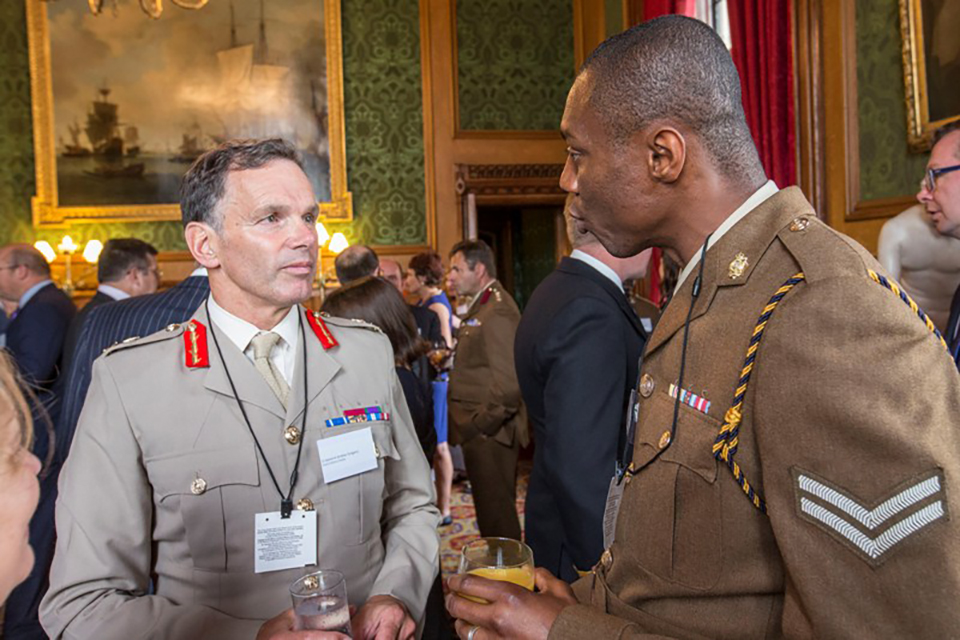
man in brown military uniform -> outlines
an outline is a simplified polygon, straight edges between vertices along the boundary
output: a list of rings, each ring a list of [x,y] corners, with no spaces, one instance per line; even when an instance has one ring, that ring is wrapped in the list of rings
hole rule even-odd
[[[460,326],[453,370],[450,377],[449,404],[452,443],[462,445],[468,476],[472,486],[480,535],[520,539],[521,531],[516,508],[516,474],[519,449],[527,444],[527,423],[515,370],[513,343],[520,317],[518,306],[497,280],[492,250],[483,241],[464,241],[456,245],[451,252],[450,281],[460,295],[473,298]]]
[[[569,94],[562,127],[570,152],[560,184],[575,196],[571,211],[614,255],[628,255],[655,244],[684,264],[676,292],[647,345],[639,388],[641,398],[630,466],[619,486],[622,492],[614,539],[591,574],[567,590],[546,572],[538,572],[538,594],[475,577],[451,579],[451,589],[489,600],[481,606],[452,594],[447,603],[462,638],[568,638],[951,637],[960,626],[955,599],[960,588],[960,531],[949,513],[958,509],[960,382],[939,336],[921,313],[900,298],[896,286],[864,248],[822,224],[797,188],[780,190],[766,179],[743,116],[737,73],[720,39],[704,24],[680,16],[653,20],[608,40],[588,59]]]

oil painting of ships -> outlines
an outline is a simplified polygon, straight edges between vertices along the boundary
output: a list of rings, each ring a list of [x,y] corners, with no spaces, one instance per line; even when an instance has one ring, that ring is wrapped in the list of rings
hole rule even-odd
[[[73,65],[70,72],[54,73],[53,94],[63,88],[70,101],[56,101],[59,139],[56,149],[59,206],[176,204],[181,176],[200,155],[227,139],[283,137],[293,141],[304,156],[305,169],[321,201],[330,200],[330,170],[322,0],[287,0],[280,6],[260,0],[231,0],[182,18],[173,12],[162,20],[141,25],[134,11],[80,21],[80,28],[89,31],[84,37],[107,44],[106,33],[111,33],[110,46],[97,47],[83,65]],[[63,3],[49,4],[50,25],[62,26],[63,32],[50,31],[53,56],[78,58],[75,36],[76,21],[54,19],[57,14],[80,11]],[[104,20],[124,20],[125,29],[114,23],[100,35],[96,30]],[[268,42],[268,31],[287,35]],[[116,38],[118,33],[130,34],[120,45]],[[106,56],[108,50],[125,52],[120,56]],[[93,99],[81,100],[94,86]],[[303,15],[315,15],[314,21],[304,21]]]

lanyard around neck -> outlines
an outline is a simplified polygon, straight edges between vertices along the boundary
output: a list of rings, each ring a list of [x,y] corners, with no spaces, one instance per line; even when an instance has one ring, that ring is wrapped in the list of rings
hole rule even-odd
[[[252,437],[272,481],[281,499],[281,517],[285,519],[290,517],[293,509],[292,497],[298,478],[298,470],[304,441],[306,440],[306,428],[307,404],[305,400],[301,422],[300,441],[298,446],[296,462],[290,477],[290,488],[285,497],[269,462],[253,429],[242,401],[240,399],[221,350],[213,324],[211,320],[210,325],[210,332],[235,399],[242,415],[249,432]],[[298,310],[298,324],[300,329],[303,352],[303,386],[305,395],[307,388],[307,348],[305,332],[301,315]],[[205,308],[208,318],[210,318],[208,301],[205,301]]]

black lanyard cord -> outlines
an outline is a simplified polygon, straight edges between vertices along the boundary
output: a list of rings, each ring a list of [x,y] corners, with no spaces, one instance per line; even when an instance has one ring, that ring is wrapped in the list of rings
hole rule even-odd
[[[634,475],[657,460],[664,451],[672,445],[676,438],[676,433],[683,386],[686,359],[690,324],[694,307],[701,291],[705,261],[705,257],[709,244],[711,233],[705,240],[701,253],[698,274],[693,282],[690,306],[685,320],[680,363],[673,417],[670,432],[670,439],[666,446],[659,449],[651,459],[636,469],[628,469],[627,473]]]
[[[298,478],[298,470],[304,442],[306,438],[306,425],[307,403],[305,399],[301,425],[300,437],[296,461],[290,479],[290,488],[288,493],[285,497],[270,464],[254,431],[231,376],[222,353],[212,321],[210,319],[210,332],[235,399],[242,415],[249,432],[252,437],[272,481],[281,499],[281,518],[288,518],[292,512],[292,497]],[[302,320],[298,309],[298,323],[301,335],[303,354],[303,369],[304,393],[307,393],[307,350],[306,337]],[[208,301],[205,302],[205,310],[209,321],[210,315]]]

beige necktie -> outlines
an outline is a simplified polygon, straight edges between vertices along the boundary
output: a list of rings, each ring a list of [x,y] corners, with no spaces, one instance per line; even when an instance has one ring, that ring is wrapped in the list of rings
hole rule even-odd
[[[289,390],[289,385],[270,359],[269,355],[280,339],[279,334],[273,332],[259,333],[250,341],[254,351],[254,364],[256,368],[276,395],[286,409]]]

